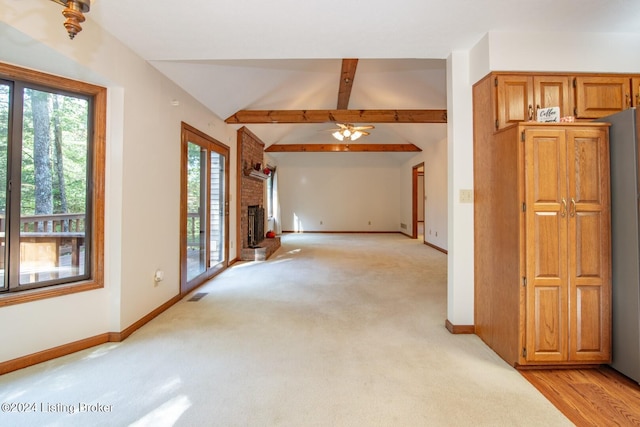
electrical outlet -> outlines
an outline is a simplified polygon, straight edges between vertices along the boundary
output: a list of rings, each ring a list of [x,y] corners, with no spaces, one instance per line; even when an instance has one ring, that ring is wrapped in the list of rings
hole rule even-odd
[[[371,225],[371,221],[368,221],[368,225]]]
[[[321,219],[320,224],[321,225],[323,225],[323,221]]]

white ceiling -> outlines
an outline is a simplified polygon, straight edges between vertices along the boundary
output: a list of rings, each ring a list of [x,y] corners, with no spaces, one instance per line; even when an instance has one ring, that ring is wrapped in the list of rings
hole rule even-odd
[[[96,22],[119,39],[223,119],[242,109],[336,109],[342,58],[359,58],[348,109],[446,109],[445,59],[454,49],[469,49],[488,31],[619,32],[640,33],[640,0],[634,0],[376,0],[273,0],[268,2],[253,0],[135,0],[93,0],[84,29]],[[246,125],[267,144],[335,142],[327,131],[332,125],[270,125]],[[443,137],[442,125],[378,124],[367,138],[368,143],[423,143]]]

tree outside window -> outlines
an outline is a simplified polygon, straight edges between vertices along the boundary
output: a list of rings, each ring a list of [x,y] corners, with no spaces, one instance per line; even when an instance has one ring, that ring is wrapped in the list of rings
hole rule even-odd
[[[3,304],[6,296],[22,290],[80,283],[93,286],[102,286],[102,263],[104,144],[104,120],[95,120],[104,113],[105,89],[98,87],[0,64],[0,290]],[[3,79],[3,71],[12,77]]]

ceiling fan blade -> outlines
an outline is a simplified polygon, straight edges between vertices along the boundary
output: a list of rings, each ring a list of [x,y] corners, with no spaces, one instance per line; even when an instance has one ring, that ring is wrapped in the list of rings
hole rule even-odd
[[[363,130],[372,129],[376,128],[372,125],[367,125],[363,126],[357,126],[351,128],[354,130]]]

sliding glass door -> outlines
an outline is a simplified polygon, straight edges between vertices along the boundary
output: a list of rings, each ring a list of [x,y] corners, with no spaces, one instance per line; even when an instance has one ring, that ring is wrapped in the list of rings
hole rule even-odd
[[[181,293],[185,294],[228,266],[228,182],[229,148],[210,137],[183,123],[182,132],[182,153],[181,254]]]

